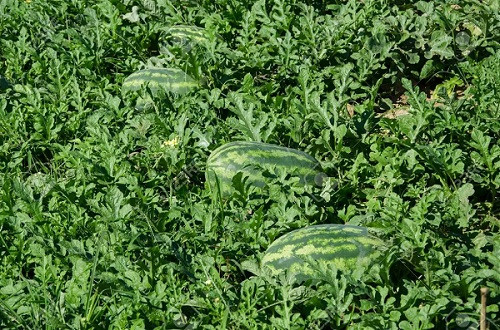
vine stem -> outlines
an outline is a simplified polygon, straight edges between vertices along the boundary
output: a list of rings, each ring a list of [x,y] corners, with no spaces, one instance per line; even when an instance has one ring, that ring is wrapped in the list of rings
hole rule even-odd
[[[487,300],[488,288],[484,287],[482,288],[481,289],[481,305],[480,324],[480,330],[485,330],[487,329],[486,312],[486,307],[487,303],[486,302]]]

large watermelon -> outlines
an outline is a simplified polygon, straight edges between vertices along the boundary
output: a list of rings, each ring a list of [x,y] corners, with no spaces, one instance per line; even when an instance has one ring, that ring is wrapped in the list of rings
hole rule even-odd
[[[152,92],[156,92],[162,89],[178,94],[183,94],[198,86],[197,82],[180,69],[172,68],[149,68],[134,72],[126,78],[122,87],[123,92],[140,90],[143,86],[148,85]]]
[[[207,160],[206,179],[212,189],[217,189],[217,180],[223,197],[232,193],[232,179],[239,172],[243,172],[244,176],[248,176],[248,182],[256,186],[261,187],[265,185],[266,179],[263,175],[261,169],[255,167],[259,166],[265,168],[279,167],[283,171],[299,178],[302,184],[310,184],[319,183],[322,174],[320,165],[317,160],[312,157],[305,152],[276,145],[258,142],[250,142],[240,141],[225,144],[213,151]]]
[[[376,247],[383,245],[381,240],[368,232],[368,228],[350,225],[329,224],[325,225],[313,225],[290,232],[280,237],[269,246],[262,260],[262,266],[270,268],[274,274],[287,269],[289,274],[299,281],[315,278],[316,274],[310,260],[318,261],[328,267],[334,266],[341,271],[352,271],[359,264],[369,265],[378,253]]]

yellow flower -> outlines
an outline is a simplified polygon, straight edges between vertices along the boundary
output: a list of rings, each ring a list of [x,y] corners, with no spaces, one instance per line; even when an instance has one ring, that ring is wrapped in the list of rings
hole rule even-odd
[[[178,145],[179,143],[179,138],[177,137],[174,138],[163,142],[163,146],[174,147]]]

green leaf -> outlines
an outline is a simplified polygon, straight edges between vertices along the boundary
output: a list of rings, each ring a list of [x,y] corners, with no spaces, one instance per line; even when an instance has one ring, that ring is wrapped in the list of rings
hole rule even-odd
[[[432,56],[437,55],[441,58],[450,58],[454,56],[454,53],[451,47],[451,43],[453,42],[453,38],[446,33],[445,31],[441,30],[437,30],[432,33],[431,38],[429,42],[430,49],[426,55],[429,60]]]

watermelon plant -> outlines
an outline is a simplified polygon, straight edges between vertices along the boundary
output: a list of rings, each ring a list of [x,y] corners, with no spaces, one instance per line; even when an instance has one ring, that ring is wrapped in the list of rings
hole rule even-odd
[[[317,160],[303,151],[266,143],[250,141],[238,141],[225,144],[214,150],[207,159],[206,172],[206,179],[211,189],[220,191],[223,196],[227,196],[231,194],[232,188],[232,181],[235,175],[242,172],[250,184],[259,187],[264,187],[266,179],[263,173],[266,169],[276,169],[293,177],[298,177],[301,184],[321,184],[322,177],[321,166]]]
[[[325,267],[333,267],[342,271],[351,271],[360,265],[367,266],[376,259],[378,247],[383,246],[383,241],[369,232],[368,228],[350,225],[329,224],[310,226],[292,231],[280,237],[271,244],[266,251],[262,260],[262,267],[269,268],[275,274],[286,270],[290,276],[298,281],[319,278],[314,268],[314,263],[318,263]]]
[[[500,149],[500,57],[498,0],[382,1],[369,0],[317,1],[293,0],[213,1],[94,0],[78,1],[0,0],[0,265],[0,329],[452,329],[479,328],[480,316],[485,315],[490,329],[497,329],[500,316],[500,237],[499,233]],[[315,187],[321,168],[329,175],[324,185]],[[481,288],[490,289],[483,312]],[[376,227],[383,234],[381,243],[370,234]],[[291,281],[286,271],[297,276],[315,280]],[[366,261],[366,267],[351,268],[355,260]],[[149,103],[137,112],[139,98]],[[219,187],[225,198],[213,197]],[[295,230],[303,236],[291,242]]]

